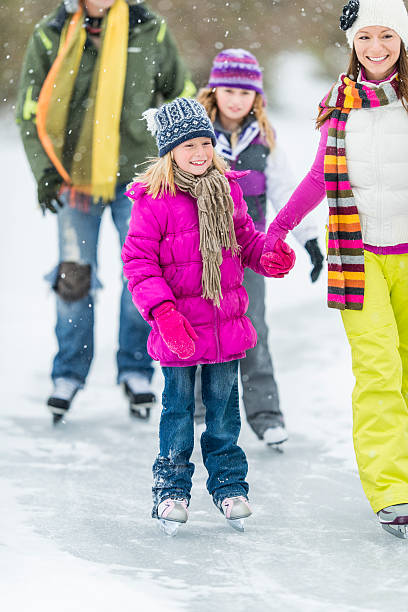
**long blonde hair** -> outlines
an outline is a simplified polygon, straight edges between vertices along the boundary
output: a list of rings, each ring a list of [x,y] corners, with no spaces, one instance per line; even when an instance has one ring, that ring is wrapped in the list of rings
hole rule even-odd
[[[408,56],[403,42],[401,41],[400,55],[396,63],[399,81],[399,97],[404,108],[408,113]],[[354,47],[353,47],[350,58],[349,65],[347,69],[347,75],[354,80],[357,80],[361,67]],[[327,111],[320,111],[320,112],[316,120],[316,129],[320,129],[323,124],[329,119],[334,109],[331,109]]]
[[[172,196],[176,194],[176,189],[173,170],[173,159],[170,151],[162,157],[148,159],[149,166],[142,172],[134,177],[133,182],[141,183],[146,186],[148,194],[155,198],[169,192]],[[225,174],[229,167],[226,161],[217,154],[214,149],[213,156],[213,165],[221,174]]]
[[[265,109],[264,100],[261,94],[256,91],[256,94],[252,111],[259,125],[261,134],[265,139],[271,151],[274,149],[276,144],[274,131],[270,123]],[[212,123],[215,121],[218,109],[215,92],[215,88],[203,88],[199,90],[196,100],[204,106]],[[231,147],[234,149],[238,141],[240,131],[239,129],[231,133]]]

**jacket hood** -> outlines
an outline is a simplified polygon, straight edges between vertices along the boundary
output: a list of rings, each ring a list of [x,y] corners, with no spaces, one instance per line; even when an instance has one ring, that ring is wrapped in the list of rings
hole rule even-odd
[[[129,186],[124,195],[128,197],[129,199],[136,200],[140,197],[145,193],[146,193],[146,187],[147,186],[142,183],[135,182],[130,185]]]
[[[251,170],[244,170],[240,171],[234,170],[230,170],[225,172],[225,175],[227,179],[234,180],[244,177],[251,173]]]

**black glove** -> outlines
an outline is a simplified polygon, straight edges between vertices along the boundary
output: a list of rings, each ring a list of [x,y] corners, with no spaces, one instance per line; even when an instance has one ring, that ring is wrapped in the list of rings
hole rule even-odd
[[[45,215],[47,209],[53,213],[57,213],[57,209],[55,208],[54,203],[60,205],[58,206],[63,207],[63,203],[58,196],[62,182],[62,178],[58,173],[55,168],[49,168],[45,170],[43,175],[38,182],[37,191],[39,203],[43,213]]]
[[[318,243],[317,238],[313,239],[306,241],[305,248],[308,253],[310,257],[313,268],[310,275],[313,284],[317,280],[323,267],[323,262],[324,258],[320,250]]]

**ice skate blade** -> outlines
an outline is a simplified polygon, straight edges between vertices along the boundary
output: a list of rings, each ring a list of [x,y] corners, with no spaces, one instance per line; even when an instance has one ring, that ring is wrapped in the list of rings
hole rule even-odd
[[[146,403],[142,405],[138,404],[129,404],[129,414],[132,419],[145,420],[150,420],[150,412],[155,402],[148,404]]]
[[[64,415],[54,414],[53,415],[53,420],[52,422],[53,426],[57,426],[58,424],[66,422],[64,420]]]
[[[176,535],[180,527],[183,523],[178,522],[176,521],[172,521],[164,519],[159,519],[159,524],[160,530],[168,536],[173,537]]]
[[[284,452],[284,443],[282,442],[280,443],[267,443],[266,446],[273,451],[279,454],[283,454]]]
[[[235,531],[242,533],[245,531],[244,523],[244,519],[226,519],[228,525]]]
[[[66,420],[65,422],[66,411],[63,412],[51,412],[52,416],[52,422],[53,426],[57,426],[62,423],[63,424],[65,424]]]
[[[389,533],[401,539],[408,539],[408,525],[395,525],[381,524],[382,528]]]

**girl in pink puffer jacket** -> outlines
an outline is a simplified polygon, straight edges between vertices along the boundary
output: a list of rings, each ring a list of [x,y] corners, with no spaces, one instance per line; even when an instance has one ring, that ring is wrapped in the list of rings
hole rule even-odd
[[[256,343],[256,332],[246,315],[248,297],[242,285],[245,266],[264,276],[282,277],[294,263],[294,252],[282,241],[263,267],[260,262],[266,234],[256,231],[236,180],[243,172],[226,172],[226,165],[213,150],[216,140],[212,125],[203,107],[195,100],[180,98],[157,109],[144,113],[150,129],[157,139],[159,157],[129,188],[127,194],[134,202],[128,235],[123,248],[124,273],[136,307],[152,327],[148,342],[148,353],[161,364],[165,382],[160,429],[160,451],[153,467],[153,517],[160,519],[165,528],[186,521],[194,466],[190,461],[194,443],[194,386],[196,365],[202,364],[202,393],[206,411],[206,429],[201,438],[203,460],[208,472],[207,488],[217,506],[228,520],[237,521],[251,514],[248,504],[247,463],[244,452],[237,444],[240,428],[238,388],[238,362]]]

